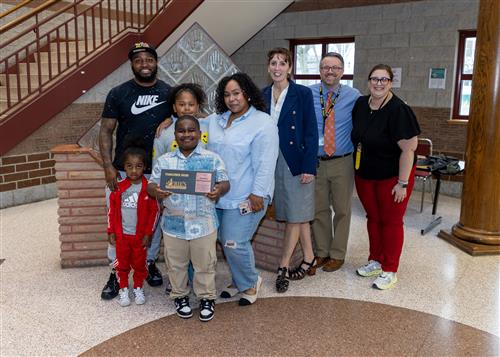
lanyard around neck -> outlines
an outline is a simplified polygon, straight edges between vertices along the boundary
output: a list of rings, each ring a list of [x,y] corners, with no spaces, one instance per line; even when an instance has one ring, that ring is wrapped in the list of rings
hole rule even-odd
[[[331,105],[326,112],[325,107],[325,105],[323,95],[323,88],[320,84],[319,93],[322,115],[324,120],[326,119],[333,109],[336,102],[337,101],[340,94],[342,84],[339,84],[338,90],[336,95],[335,96],[331,101]]]

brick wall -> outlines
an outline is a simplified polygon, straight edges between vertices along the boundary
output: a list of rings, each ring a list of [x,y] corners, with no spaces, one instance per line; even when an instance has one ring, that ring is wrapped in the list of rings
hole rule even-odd
[[[55,182],[54,158],[52,154],[47,152],[34,153],[2,157],[0,168],[0,192],[4,192],[14,190]]]
[[[280,265],[280,260],[283,248],[284,235],[285,231],[285,223],[275,221],[273,218],[273,213],[270,209],[265,219],[261,223],[253,239],[253,246],[255,257],[256,266],[263,269],[275,272]],[[302,251],[299,243],[290,261],[290,266],[293,267],[297,266],[302,260]]]
[[[85,134],[100,118],[102,113],[103,103],[73,103],[55,116],[48,122],[43,125],[27,138],[18,144],[6,154],[6,156],[38,152],[50,151],[53,147],[63,144],[75,144],[81,136]]]
[[[394,90],[396,94],[406,100],[416,112],[423,130],[422,136],[430,137],[433,141],[436,151],[452,153],[458,156],[464,156],[466,137],[466,125],[449,123],[453,93],[456,55],[458,40],[458,30],[476,28],[479,0],[445,0],[407,1],[388,0],[379,2],[362,0],[348,1],[321,1],[306,0],[297,2],[279,15],[236,52],[231,57],[240,69],[249,74],[261,88],[269,84],[266,62],[266,52],[276,46],[289,48],[289,39],[333,37],[355,37],[355,48],[354,86],[366,93],[366,78],[371,67],[378,63],[386,63],[394,67],[402,67],[402,87]],[[429,68],[438,67],[447,68],[446,89],[428,89]],[[323,9],[315,11],[301,11],[307,9]],[[375,4],[370,6],[351,6]]]
[[[418,119],[420,127],[422,132],[420,136],[431,139],[432,140],[435,153],[442,153],[464,159],[467,130],[467,124],[459,121],[455,124],[450,124],[451,108],[440,108],[412,107]]]
[[[59,237],[61,244],[61,267],[69,267],[99,265],[108,264],[107,254],[106,215],[106,206],[104,189],[105,185],[104,174],[102,168],[92,155],[90,149],[80,148],[76,145],[62,145],[57,147],[52,151],[56,162],[55,166],[58,192]]]
[[[101,116],[103,103],[73,103],[45,124],[3,156],[0,162],[0,192],[2,196],[1,208],[55,197],[55,189],[49,185],[55,183],[54,159],[50,149],[61,144],[75,144],[81,136],[86,133]],[[25,188],[30,188],[31,192],[22,192]]]

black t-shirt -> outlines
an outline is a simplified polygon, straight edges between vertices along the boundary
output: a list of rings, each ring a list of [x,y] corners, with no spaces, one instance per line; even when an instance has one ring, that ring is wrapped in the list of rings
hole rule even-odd
[[[170,116],[170,110],[171,106],[168,102],[169,94],[171,87],[163,81],[159,80],[152,87],[145,87],[138,84],[133,80],[130,80],[112,89],[107,96],[102,115],[103,118],[108,118],[117,119],[118,123],[116,138],[115,156],[113,162],[113,166],[119,170],[124,170],[120,160],[126,144],[129,139],[140,138],[143,140],[147,150],[149,158],[151,158],[154,138],[156,129],[163,120]],[[144,173],[151,173],[151,163],[149,162]]]
[[[420,129],[415,115],[411,108],[400,99],[394,95],[381,110],[371,110],[368,103],[369,96],[363,96],[358,99],[353,108],[352,114],[353,122],[353,129],[351,134],[351,138],[356,151],[357,144],[361,142],[362,148],[360,167],[356,170],[356,174],[366,179],[382,180],[399,175],[399,162],[401,151],[397,143],[399,140],[408,139],[420,134]]]

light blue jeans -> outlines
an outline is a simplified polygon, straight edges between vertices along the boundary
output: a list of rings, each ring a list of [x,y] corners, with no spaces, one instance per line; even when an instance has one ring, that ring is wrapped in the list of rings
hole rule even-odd
[[[147,261],[154,261],[158,258],[159,254],[162,235],[161,226],[160,228],[159,220],[157,226],[156,224],[155,230],[153,234],[151,245],[148,249],[147,256]],[[110,262],[110,265],[112,268],[116,259],[116,247],[109,244],[108,243],[107,256]],[[106,204],[109,209],[109,197],[111,192],[106,185],[105,191],[106,197]],[[126,173],[123,171],[119,171],[121,178],[126,177]],[[150,174],[145,174],[145,178],[149,179]]]
[[[258,278],[258,272],[255,266],[255,260],[251,240],[261,220],[265,215],[269,201],[267,197],[264,201],[264,209],[258,212],[245,215],[241,215],[239,209],[217,209],[218,216],[220,225],[218,238],[221,243],[232,274],[232,283],[240,292],[244,291],[255,286]]]

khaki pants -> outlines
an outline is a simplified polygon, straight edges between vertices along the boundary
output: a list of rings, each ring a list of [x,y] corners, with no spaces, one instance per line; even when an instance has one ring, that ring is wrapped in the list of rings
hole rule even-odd
[[[354,183],[354,178],[353,159],[351,155],[345,157],[326,161],[320,161],[315,184],[315,217],[312,226],[316,250],[316,255],[320,257],[329,257],[334,259],[343,260],[345,257],[349,235],[351,216],[351,205]],[[334,211],[332,231],[332,216],[331,207]]]
[[[167,271],[172,287],[172,291],[170,297],[174,299],[188,295],[190,291],[188,287],[188,265],[191,260],[194,270],[194,276],[193,287],[195,294],[198,298],[212,299],[216,299],[215,277],[217,257],[216,254],[216,248],[217,230],[211,234],[203,237],[191,240],[186,240],[177,238],[164,234],[164,253],[166,261]]]

